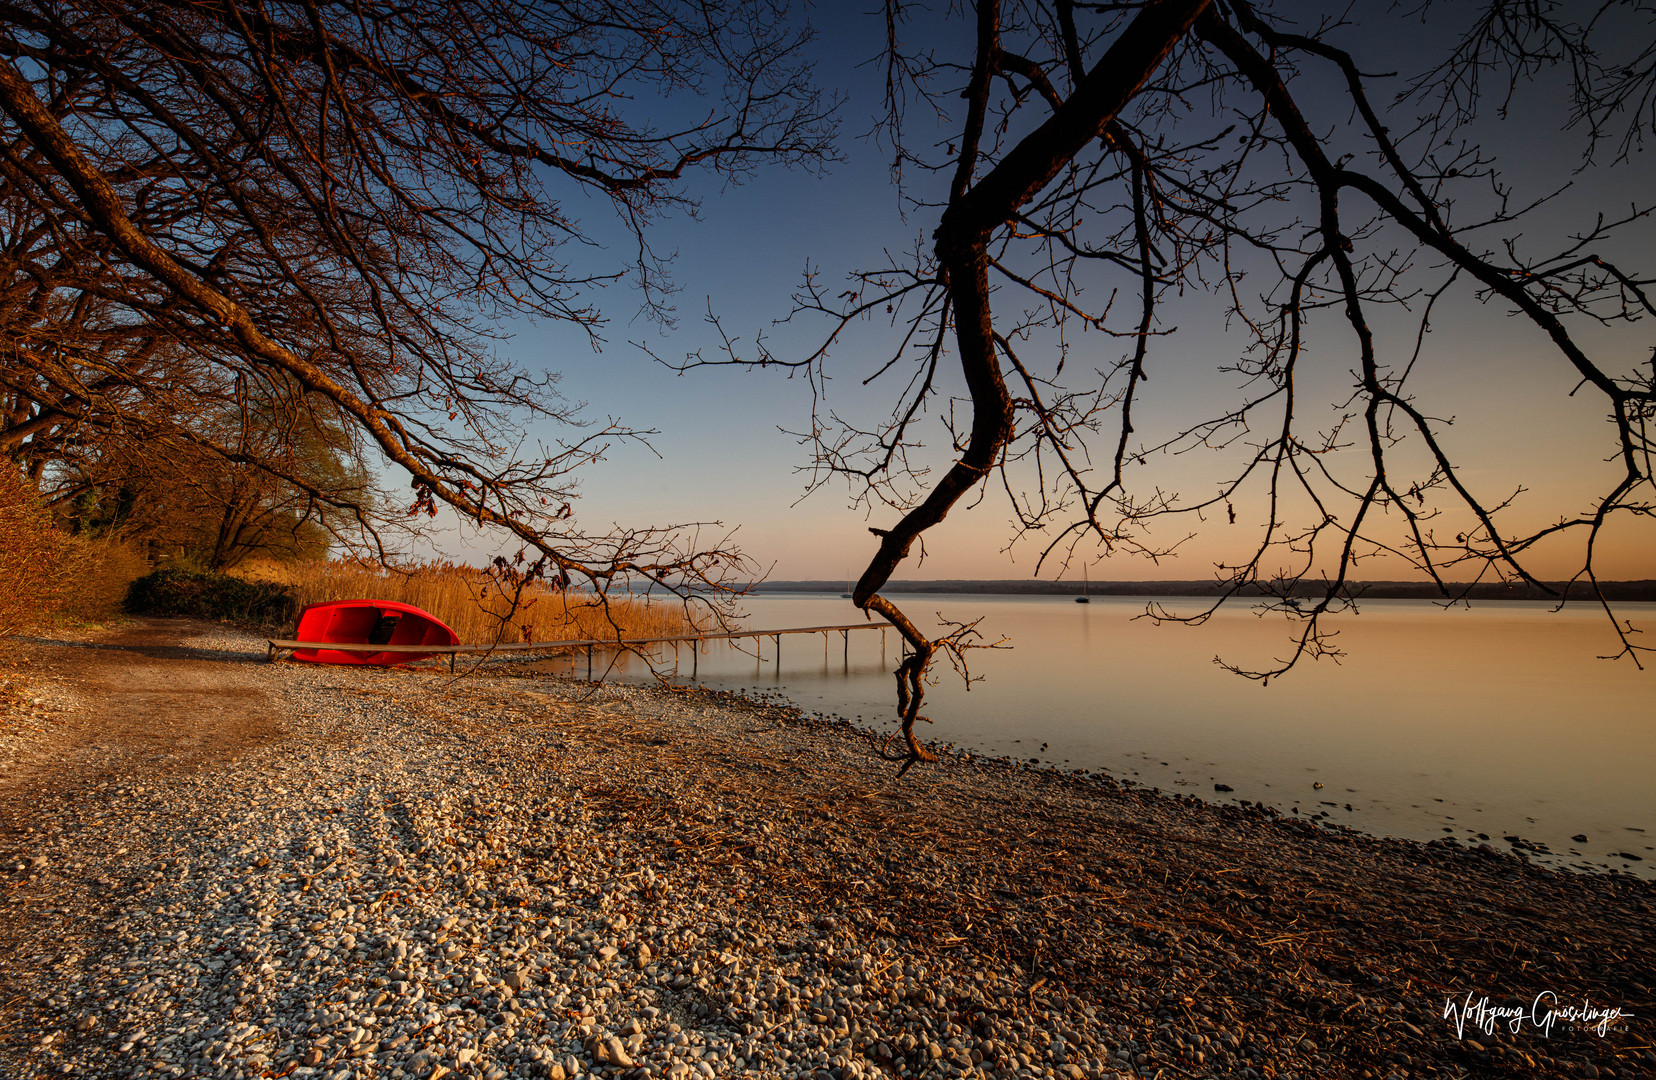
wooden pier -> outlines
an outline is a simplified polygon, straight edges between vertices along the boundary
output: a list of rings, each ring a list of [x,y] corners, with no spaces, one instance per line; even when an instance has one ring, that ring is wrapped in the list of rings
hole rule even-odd
[[[752,638],[756,640],[756,657],[759,652],[758,639],[773,638],[776,658],[779,662],[782,636],[798,634],[823,634],[825,649],[831,633],[841,633],[848,662],[850,632],[861,630],[880,630],[884,644],[884,633],[892,624],[882,621],[843,625],[736,631],[631,639],[562,640],[525,643],[501,643],[493,645],[379,645],[363,643],[325,643],[272,639],[267,642],[269,661],[274,662],[283,654],[302,649],[371,653],[417,653],[423,655],[448,655],[452,671],[460,654],[499,654],[585,650],[587,664],[587,679],[591,680],[593,672],[592,658],[595,649],[635,649],[641,646],[694,643],[692,677],[697,677],[700,645],[706,642]]]

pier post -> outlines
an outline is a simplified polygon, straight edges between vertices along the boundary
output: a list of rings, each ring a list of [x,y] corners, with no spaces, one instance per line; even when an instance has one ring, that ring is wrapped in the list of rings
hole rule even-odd
[[[592,646],[588,645],[585,650],[587,663],[587,681],[592,681]]]

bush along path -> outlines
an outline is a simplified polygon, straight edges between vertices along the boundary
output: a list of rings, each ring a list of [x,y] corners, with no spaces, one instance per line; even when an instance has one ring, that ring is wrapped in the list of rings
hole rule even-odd
[[[1650,958],[1656,945],[1656,886],[1630,878],[1567,876],[1510,856],[1385,840],[1122,786],[1112,780],[953,754],[896,782],[865,731],[729,695],[559,684],[500,672],[455,683],[437,673],[262,664],[260,641],[197,625],[153,623],[104,641],[28,645],[69,715],[49,732],[10,736],[12,760],[33,763],[1,778],[0,1076],[396,1078],[621,1077],[1272,1077],[1650,1076]],[[1529,1003],[1539,992],[1628,1012],[1601,1025],[1561,1020],[1547,1032],[1445,1017],[1445,1002]]]
[[[279,584],[249,581],[231,576],[163,568],[135,580],[129,588],[124,608],[131,614],[221,620],[283,628],[290,628],[298,617],[298,606],[293,590]]]

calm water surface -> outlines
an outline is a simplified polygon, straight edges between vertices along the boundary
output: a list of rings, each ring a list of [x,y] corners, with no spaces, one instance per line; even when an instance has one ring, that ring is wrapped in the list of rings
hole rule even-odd
[[[1068,597],[900,596],[916,621],[977,618],[989,641],[1005,635],[1010,649],[974,652],[971,690],[944,665],[922,711],[936,721],[921,734],[977,751],[1094,770],[1213,800],[1249,799],[1382,834],[1425,840],[1450,834],[1477,844],[1481,832],[1502,850],[1513,835],[1551,847],[1554,865],[1610,867],[1656,877],[1656,672],[1595,658],[1618,648],[1602,613],[1585,607],[1555,613],[1542,604],[1493,603],[1448,611],[1421,601],[1371,601],[1336,624],[1347,655],[1341,662],[1306,662],[1266,687],[1223,671],[1213,658],[1257,667],[1290,650],[1288,621],[1241,607],[1222,611],[1201,628],[1140,621],[1142,598],[1099,598],[1080,606]],[[840,635],[783,637],[779,665],[773,643],[707,646],[697,660],[700,683],[717,688],[777,690],[807,710],[859,720],[879,730],[892,730],[897,634],[865,631],[852,633],[848,659]],[[848,600],[819,595],[769,595],[749,600],[747,625],[755,629],[860,622]],[[1656,636],[1656,604],[1626,604],[1618,612]],[[678,671],[689,676],[691,653],[683,647]],[[1611,856],[1622,851],[1642,856],[1642,863]],[[1196,611],[1199,600],[1168,605]]]

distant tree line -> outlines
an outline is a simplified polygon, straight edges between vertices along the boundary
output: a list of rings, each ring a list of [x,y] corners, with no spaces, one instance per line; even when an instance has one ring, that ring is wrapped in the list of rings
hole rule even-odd
[[[1253,583],[1235,591],[1229,582],[1210,580],[1092,581],[1086,591],[1095,596],[1174,597],[1216,597],[1228,595],[1279,602],[1284,596],[1312,600],[1321,595],[1313,588],[1303,585],[1285,594],[1281,587],[1270,583]],[[885,591],[908,594],[934,594],[1072,596],[1080,592],[1075,582],[1032,579],[991,580],[973,579],[940,579],[932,580],[895,580],[888,583]],[[1579,582],[1555,581],[1534,583],[1517,581],[1467,584],[1459,591],[1467,601],[1516,600],[1558,602],[1561,597],[1589,595]],[[1443,593],[1434,583],[1418,581],[1356,581],[1345,584],[1351,599],[1420,599],[1443,602]],[[1602,596],[1613,602],[1656,602],[1656,580],[1599,581]],[[761,582],[750,587],[754,593],[803,592],[840,593],[844,582],[810,580],[792,581]]]

